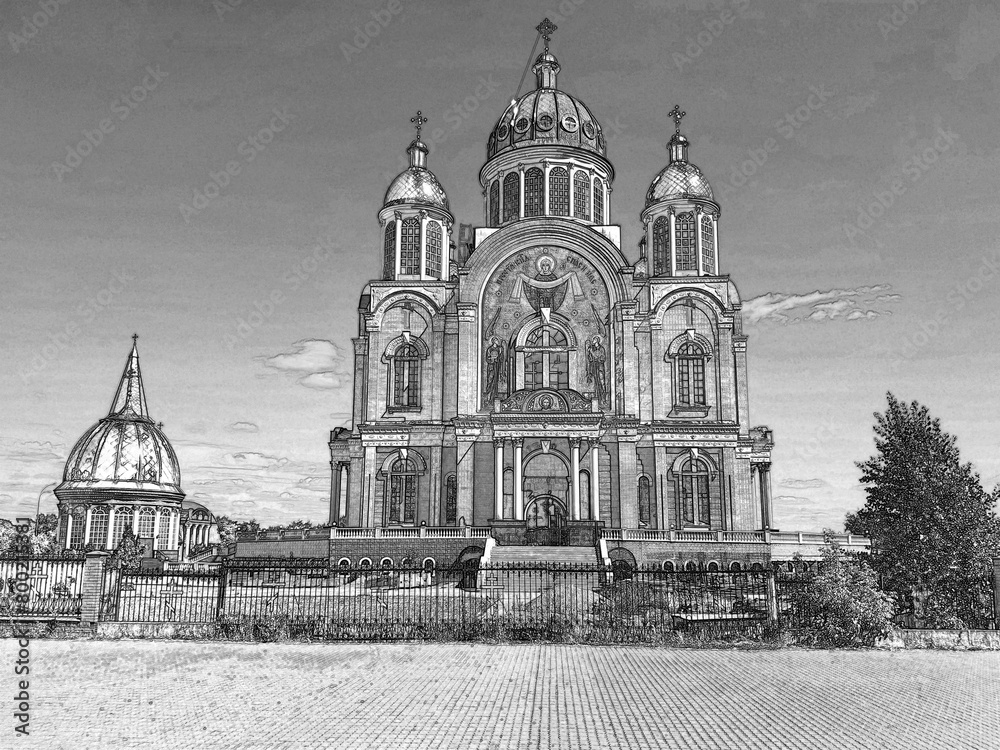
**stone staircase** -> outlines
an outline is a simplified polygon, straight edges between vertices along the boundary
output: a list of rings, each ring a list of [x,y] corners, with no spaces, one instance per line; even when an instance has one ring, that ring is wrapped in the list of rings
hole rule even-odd
[[[500,564],[545,565],[550,564],[589,567],[597,567],[601,561],[596,548],[591,546],[503,546],[497,545],[492,548],[489,564]]]

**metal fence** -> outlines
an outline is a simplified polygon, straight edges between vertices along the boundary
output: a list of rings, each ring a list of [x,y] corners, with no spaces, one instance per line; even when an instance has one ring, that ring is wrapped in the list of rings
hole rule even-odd
[[[79,616],[82,600],[83,560],[57,557],[31,557],[27,558],[0,558],[0,617],[24,619],[47,618],[71,618]]]
[[[331,566],[326,559],[222,564],[216,572],[107,573],[101,617],[104,621],[217,623],[222,634],[261,636],[268,632],[328,639],[367,639],[472,638],[492,635],[513,640],[565,637],[641,641],[674,631],[707,630],[718,632],[761,630],[768,622],[768,572],[670,572],[659,570],[635,570],[624,576],[596,566],[503,564],[420,568]]]

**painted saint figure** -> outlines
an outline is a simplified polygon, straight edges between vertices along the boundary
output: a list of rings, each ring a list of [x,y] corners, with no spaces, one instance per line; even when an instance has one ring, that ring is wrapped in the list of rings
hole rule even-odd
[[[523,274],[518,274],[510,296],[510,300],[519,300],[524,296],[534,311],[547,311],[543,314],[559,309],[565,300],[568,289],[576,300],[584,298],[581,285],[574,270],[560,276],[555,274],[555,260],[549,255],[541,255],[536,262],[536,268],[538,272],[533,279]]]
[[[504,343],[497,336],[493,336],[485,353],[485,361],[486,369],[485,376],[484,397],[487,404],[492,405],[495,399],[504,394],[501,382],[506,379],[506,351]]]
[[[606,404],[608,391],[607,387],[606,366],[608,357],[606,348],[600,335],[596,335],[586,343],[587,365],[587,383],[593,386],[594,394],[600,404]]]

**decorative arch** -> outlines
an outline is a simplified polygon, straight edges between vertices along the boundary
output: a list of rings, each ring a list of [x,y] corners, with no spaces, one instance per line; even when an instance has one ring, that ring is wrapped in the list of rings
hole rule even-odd
[[[371,319],[368,325],[369,329],[376,330],[381,328],[385,315],[397,306],[407,303],[411,303],[410,312],[420,315],[429,329],[433,319],[440,314],[440,309],[432,299],[418,292],[410,291],[391,293],[380,300],[371,313]]]
[[[694,448],[682,453],[675,458],[671,465],[670,469],[671,473],[675,474],[679,473],[684,464],[689,461],[700,461],[706,464],[709,470],[713,475],[717,474],[719,470],[715,461],[711,455],[696,448]]]
[[[681,348],[689,344],[695,344],[700,348],[706,359],[712,359],[714,347],[713,342],[703,335],[693,331],[688,331],[680,335],[670,342],[664,355],[664,359],[667,360],[679,356]]]
[[[380,466],[378,474],[380,478],[388,473],[393,462],[400,459],[407,460],[411,460],[415,462],[417,469],[420,473],[426,473],[427,469],[427,463],[422,454],[414,450],[407,448],[402,448],[390,454],[385,458]]]
[[[693,303],[695,307],[707,316],[715,328],[727,313],[726,303],[714,294],[706,290],[689,287],[684,287],[672,291],[656,302],[651,312],[651,322],[655,325],[662,325],[663,317],[667,311],[676,305]]]

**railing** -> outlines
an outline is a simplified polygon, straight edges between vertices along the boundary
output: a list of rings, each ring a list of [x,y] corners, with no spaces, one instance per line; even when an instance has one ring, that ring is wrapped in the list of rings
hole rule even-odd
[[[78,617],[81,609],[84,561],[80,559],[69,559],[53,557],[29,557],[25,558],[0,558],[0,617],[41,618]]]
[[[331,527],[329,531],[329,539],[413,539],[420,538],[437,539],[486,538],[491,535],[491,527],[432,527],[421,526],[417,527],[375,527],[369,528],[347,527]]]
[[[696,542],[751,543],[755,544],[770,543],[791,543],[803,545],[823,545],[827,538],[823,533],[802,532],[734,531],[624,529],[603,528],[602,535],[604,539],[614,541],[675,542]],[[843,546],[854,547],[869,547],[871,542],[867,538],[843,534],[834,534],[829,537]]]

